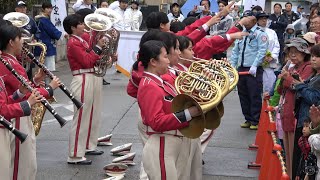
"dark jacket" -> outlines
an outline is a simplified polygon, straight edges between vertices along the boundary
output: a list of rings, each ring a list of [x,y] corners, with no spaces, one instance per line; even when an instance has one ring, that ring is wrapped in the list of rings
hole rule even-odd
[[[270,21],[271,19],[271,24],[269,28],[274,30],[277,33],[278,39],[282,40],[283,39],[283,35],[288,24],[288,22],[285,16],[282,15],[278,16],[274,15],[276,14],[271,14],[269,17]]]
[[[197,17],[199,19],[203,17],[203,16],[202,12],[196,12],[190,11],[187,15],[187,17]],[[212,12],[208,15],[214,16],[215,14],[216,13]],[[206,16],[208,16],[207,14]]]
[[[291,15],[287,14],[287,12],[284,12],[283,14],[286,18],[289,24],[291,24],[300,18],[299,15],[292,11]]]
[[[314,104],[316,105],[320,99],[320,75],[316,75],[308,79],[303,83],[295,85],[294,89],[296,90],[296,99],[297,97],[296,104],[296,109],[295,111],[297,119],[297,128],[299,128],[303,127],[303,123],[305,119],[309,116],[309,111],[310,107]]]
[[[40,36],[37,40],[45,44],[47,48],[47,51],[46,56],[52,56],[56,55],[56,46],[55,41],[60,39],[62,32],[59,31],[50,20],[50,19],[51,18],[40,15],[38,16],[36,16],[36,21],[38,25],[38,27],[40,31]],[[36,47],[34,52],[36,56],[39,56],[41,52],[41,49],[38,47]]]

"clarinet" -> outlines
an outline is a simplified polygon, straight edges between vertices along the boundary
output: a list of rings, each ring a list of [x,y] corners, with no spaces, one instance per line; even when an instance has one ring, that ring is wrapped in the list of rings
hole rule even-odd
[[[50,79],[53,79],[54,75],[47,67],[35,58],[35,57],[27,48],[23,47],[23,50],[28,57],[40,68],[48,75]],[[76,99],[69,89],[62,83],[61,82],[60,88],[72,101],[79,110],[83,105],[83,103]]]
[[[13,75],[21,82],[23,86],[24,86],[31,92],[32,92],[34,88],[27,83],[26,79],[15,71],[11,65],[2,58],[0,56],[0,60]],[[66,123],[68,122],[64,119],[58,114],[57,113],[55,109],[51,106],[47,100],[43,97],[41,100],[41,102],[47,109],[56,119],[62,128]]]
[[[1,124],[15,135],[20,141],[22,144],[25,141],[28,136],[27,134],[23,133],[17,129],[15,129],[12,123],[11,123],[7,120],[1,115],[0,116],[0,124]]]

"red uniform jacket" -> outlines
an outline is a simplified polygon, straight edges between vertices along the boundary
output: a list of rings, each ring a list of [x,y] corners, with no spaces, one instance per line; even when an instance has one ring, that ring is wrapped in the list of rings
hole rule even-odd
[[[282,107],[283,111],[281,115],[282,125],[283,130],[289,132],[293,132],[295,129],[295,122],[296,120],[294,115],[295,97],[295,92],[292,88],[293,77],[289,76],[288,77],[288,78],[284,80],[283,79],[282,86],[278,86],[277,90],[279,94],[284,95],[285,102],[284,103]],[[300,77],[304,80],[308,79],[313,73],[313,71],[310,62],[306,62],[296,68],[292,68],[288,71],[291,73],[294,71],[299,74]]]
[[[175,113],[171,113],[171,109],[172,101],[176,94],[174,88],[164,81],[162,81],[154,76],[146,73],[144,73],[139,85],[138,96],[137,95],[138,102],[141,112],[142,120],[145,125],[149,126],[156,132],[163,132],[167,131],[180,129],[189,125],[189,121],[187,123],[184,111]]]
[[[215,54],[221,53],[227,50],[231,45],[234,41],[235,40],[230,40],[229,42],[226,36],[219,35],[215,35],[217,36],[213,36],[210,38],[203,38],[193,46],[193,50],[195,54],[195,58],[196,57],[204,59],[210,59],[214,53]],[[236,27],[235,26],[228,30],[229,31],[225,34],[232,34],[230,33],[240,32],[240,30]]]
[[[88,50],[89,46],[87,42],[81,38],[73,35],[72,34],[68,41],[67,46],[67,56],[71,70],[72,71],[73,71],[81,69],[89,69],[94,67],[96,61],[100,59],[100,56],[97,54],[92,50]]]
[[[132,69],[131,75],[127,86],[127,91],[128,95],[129,95],[134,98],[137,98],[138,89],[140,81],[142,77],[144,70],[144,68],[141,62],[139,62],[138,65],[138,69],[137,71]]]
[[[167,70],[169,71],[165,74],[161,76],[162,79],[167,82],[174,87],[175,87],[175,79],[176,79],[178,75],[177,72],[173,72],[172,70]]]
[[[10,95],[12,95],[15,91],[19,89],[20,84],[21,84],[19,80],[17,80],[15,76],[9,71],[3,63],[0,63],[0,75],[3,79],[6,89],[7,93]],[[2,56],[2,58],[12,65],[11,66],[15,69],[15,71],[27,80],[29,79],[25,70],[18,61],[15,57],[9,54],[3,53]],[[38,90],[40,93],[42,95],[47,98],[53,96],[53,92],[52,88],[47,88],[38,88]],[[31,93],[27,93],[29,94],[26,94],[25,98],[28,98],[29,97]],[[32,86],[36,87],[35,85]]]
[[[207,35],[206,30],[205,32],[203,28],[202,29],[202,25],[206,23],[207,21],[211,19],[211,16],[206,16],[196,21],[190,25],[185,28],[185,29],[180,31],[176,33],[175,34],[175,35],[180,36],[186,36],[192,40],[193,42],[193,44],[195,44]]]
[[[16,92],[12,95],[8,96],[7,92],[6,91],[5,86],[2,79],[0,77],[0,115],[4,116],[6,118],[5,119],[9,120],[13,118],[18,118],[24,116],[29,116],[31,113],[31,108],[29,104],[26,100],[21,102],[18,102],[21,100]],[[4,127],[0,125],[0,129],[2,127]]]

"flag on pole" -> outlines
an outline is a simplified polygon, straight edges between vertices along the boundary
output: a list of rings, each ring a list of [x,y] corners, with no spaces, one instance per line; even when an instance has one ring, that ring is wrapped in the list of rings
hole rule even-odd
[[[51,17],[51,21],[59,31],[64,32],[64,29],[62,23],[64,19],[67,15],[66,2],[65,0],[51,0],[51,5],[52,3],[53,10],[50,17]]]
[[[137,59],[137,57],[139,49],[139,45],[141,38],[145,32],[143,31],[120,31],[120,38],[118,46],[118,58],[117,62],[116,69],[128,77],[130,77],[132,66]]]

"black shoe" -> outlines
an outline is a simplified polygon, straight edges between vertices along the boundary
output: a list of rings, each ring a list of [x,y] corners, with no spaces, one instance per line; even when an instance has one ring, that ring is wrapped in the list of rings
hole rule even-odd
[[[110,85],[110,83],[103,79],[103,85]]]
[[[93,151],[89,151],[84,154],[86,155],[101,155],[105,152],[99,150],[95,150]]]
[[[92,161],[90,160],[83,160],[85,161],[73,162],[67,162],[68,164],[77,165],[91,165],[92,163]]]

